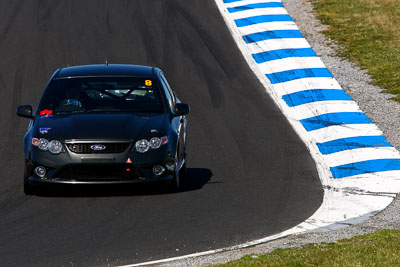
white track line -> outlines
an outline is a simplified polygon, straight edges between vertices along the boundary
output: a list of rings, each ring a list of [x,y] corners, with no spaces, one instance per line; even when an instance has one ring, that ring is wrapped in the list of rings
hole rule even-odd
[[[259,8],[257,9],[252,9],[244,11],[237,12],[231,13],[232,18],[236,20],[237,19],[241,19],[248,18],[256,16],[265,15],[287,15],[288,13],[285,8]]]
[[[383,172],[375,173],[370,173],[357,175],[347,178],[342,181],[342,187],[345,187],[348,183],[350,188],[352,186],[350,185],[356,181],[363,186],[364,191],[377,192],[386,192],[388,196],[396,197],[397,193],[393,192],[391,183],[384,182],[387,181],[395,181],[400,184],[400,171],[387,171]],[[375,176],[375,183],[371,183],[363,184],[363,181],[370,181],[371,176]],[[366,187],[370,185],[372,187]]]
[[[308,42],[303,38],[284,38],[280,39],[273,39],[251,43],[247,45],[249,53],[249,54],[253,54],[268,51],[281,49],[302,48],[310,48],[310,46]],[[240,38],[242,38],[241,35]]]
[[[301,69],[306,68],[324,68],[325,66],[319,57],[290,57],[288,58],[278,59],[261,63],[260,63],[258,67],[263,73],[268,74],[291,70]]]
[[[241,0],[243,1],[238,1],[230,3],[228,3],[224,4],[226,9],[227,8],[241,6],[247,5],[250,4],[261,3],[278,2],[282,2],[278,0],[262,0],[264,1],[256,0]]]
[[[285,95],[302,91],[316,89],[342,89],[336,80],[332,78],[319,77],[317,78],[305,78],[286,82],[274,85],[274,91],[277,96],[281,97]]]
[[[400,154],[395,148],[391,147],[369,147],[365,148],[361,148],[349,150],[342,151],[327,155],[323,155],[324,160],[329,167],[334,167],[347,164],[364,161],[378,159],[376,158],[389,159],[400,159]]]
[[[383,134],[381,130],[374,124],[354,124],[350,125],[340,125],[327,127],[312,131],[310,133],[317,143],[322,143],[338,139],[353,137],[362,136],[379,136]]]
[[[341,89],[341,87],[338,83],[334,78],[324,77],[319,77],[317,78],[305,78],[289,81],[274,85],[274,92],[280,96],[301,91],[312,89]]]
[[[298,29],[297,25],[293,22],[286,21],[282,22],[266,22],[247,26],[243,27],[240,27],[240,31],[242,35],[246,35],[261,32],[279,30],[298,30]],[[310,47],[309,44],[308,47]]]
[[[351,101],[317,101],[319,102],[314,102],[294,107],[290,108],[293,113],[293,119],[300,120],[321,115],[330,113],[345,112],[361,112],[358,105]]]

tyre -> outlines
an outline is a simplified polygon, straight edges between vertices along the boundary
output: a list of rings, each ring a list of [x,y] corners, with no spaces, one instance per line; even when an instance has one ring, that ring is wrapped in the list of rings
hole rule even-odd
[[[181,168],[179,172],[180,177],[180,181],[182,185],[186,185],[189,181],[189,178],[187,172],[187,155],[186,142],[184,145],[184,149],[182,157],[184,161],[184,163]]]
[[[179,172],[181,187],[182,188],[188,185],[189,183],[189,178],[187,172],[187,163],[185,158],[185,161],[181,168]]]
[[[178,155],[175,156],[174,171],[174,178],[168,185],[168,191],[171,192],[179,192],[181,188],[181,181],[180,172],[178,169]]]
[[[24,170],[24,174],[23,187],[25,195],[34,195],[36,191],[34,187],[28,180],[28,179],[31,175],[32,174],[29,169],[31,169],[25,164]]]
[[[179,172],[180,180],[182,181],[186,181],[188,177],[187,176],[187,167],[186,167],[187,165],[186,160],[185,162],[181,168]]]
[[[35,190],[33,186],[33,184],[32,186],[29,182],[25,181],[24,182],[24,191],[25,195],[33,195],[35,194]]]

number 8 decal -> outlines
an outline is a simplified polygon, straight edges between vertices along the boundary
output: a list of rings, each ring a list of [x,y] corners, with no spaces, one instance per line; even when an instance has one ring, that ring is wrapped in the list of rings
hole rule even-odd
[[[148,86],[152,86],[152,81],[150,80],[145,80],[145,85]]]

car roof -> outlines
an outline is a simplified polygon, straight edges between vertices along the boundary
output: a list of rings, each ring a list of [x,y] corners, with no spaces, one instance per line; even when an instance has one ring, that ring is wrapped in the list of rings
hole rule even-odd
[[[124,76],[147,77],[152,77],[156,68],[149,66],[134,65],[122,64],[98,64],[94,65],[84,65],[62,68],[58,70],[54,77],[56,79],[72,77],[76,77],[111,76]]]

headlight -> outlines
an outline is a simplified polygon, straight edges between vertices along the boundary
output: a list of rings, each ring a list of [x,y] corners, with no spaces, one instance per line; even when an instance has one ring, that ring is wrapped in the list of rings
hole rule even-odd
[[[150,146],[149,142],[146,139],[142,139],[142,140],[137,141],[135,145],[136,151],[141,152],[139,153],[144,153],[148,151],[150,147]]]
[[[157,137],[153,137],[152,139],[151,137],[150,144],[151,148],[154,149],[158,149],[161,145],[161,139]]]
[[[57,140],[53,140],[49,142],[47,147],[50,153],[51,152],[53,154],[58,154],[62,152],[63,148],[61,142]]]
[[[46,151],[48,146],[49,142],[48,140],[44,138],[40,138],[38,142],[38,148],[42,150],[42,151]]]
[[[57,140],[53,140],[49,142],[47,139],[43,138],[37,139],[39,138],[32,138],[32,143],[35,147],[36,145],[40,150],[45,151],[49,150],[48,151],[53,154],[58,154],[62,152],[66,152],[64,150],[61,142]]]
[[[159,148],[169,142],[167,136],[165,136],[160,138],[158,137],[154,137],[150,139],[150,141],[143,139],[140,140],[135,143],[135,147],[137,152],[143,153],[147,152],[150,148],[155,150]]]

